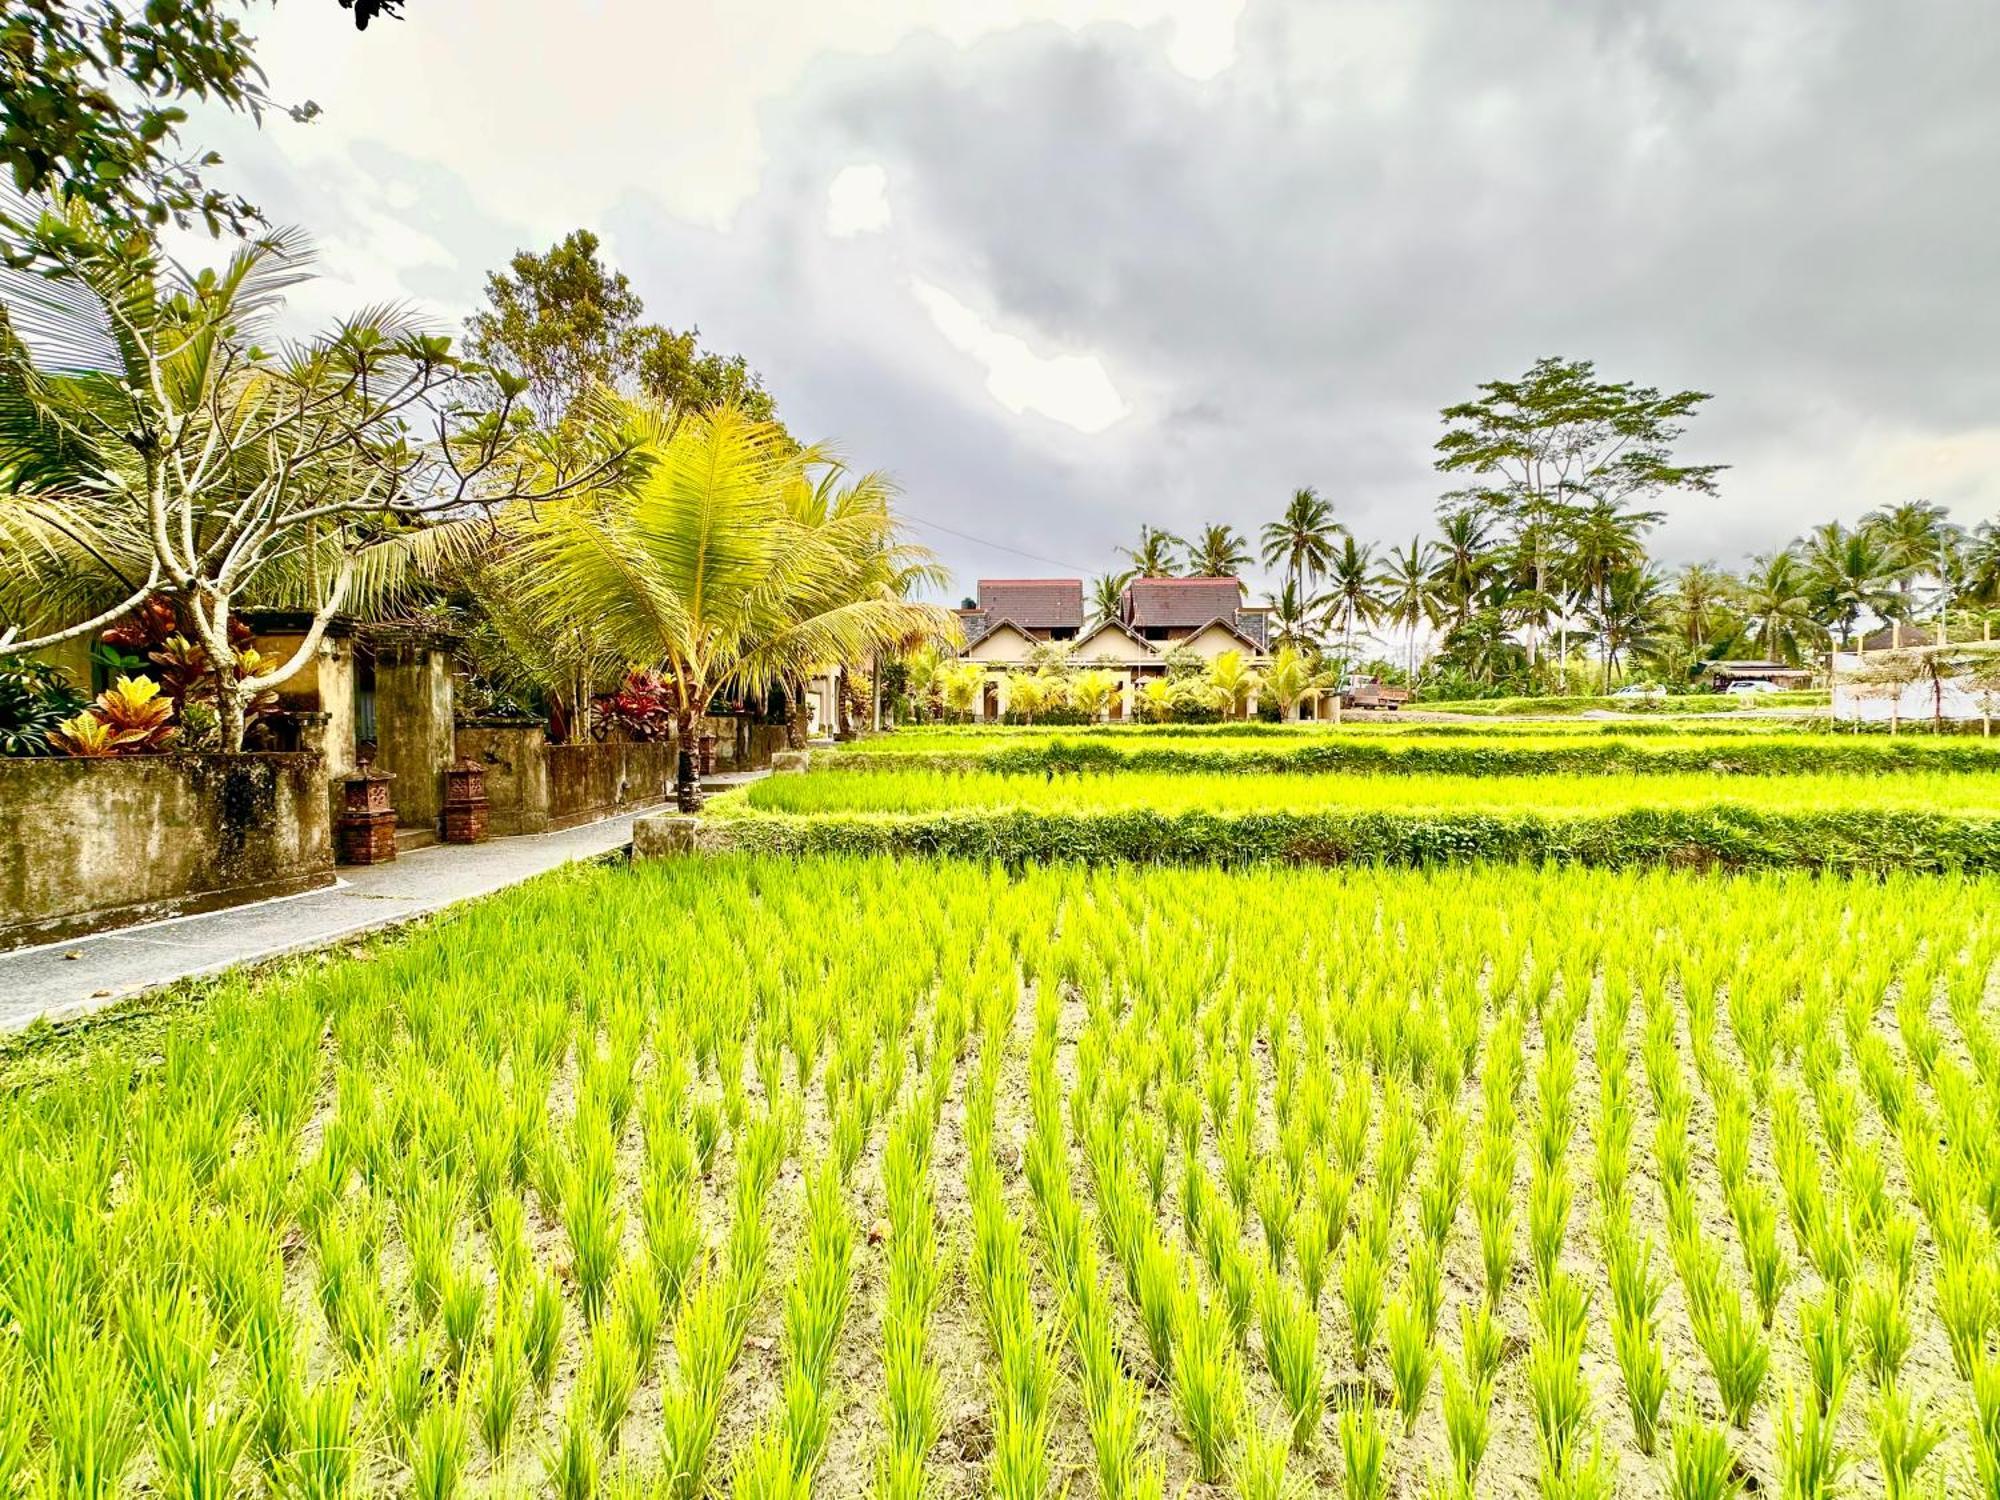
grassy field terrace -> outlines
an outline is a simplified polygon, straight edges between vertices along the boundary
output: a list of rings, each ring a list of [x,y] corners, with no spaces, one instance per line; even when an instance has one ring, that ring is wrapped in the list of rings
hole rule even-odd
[[[1057,1496],[1723,1495],[1838,1460],[1861,1495],[1923,1475],[1966,1495],[2000,1464],[1996,1352],[2000,887],[1982,878],[1893,876],[1881,881],[1465,866],[1427,872],[989,866],[727,857],[548,878],[355,959],[226,983],[193,1008],[13,1051],[0,1151],[6,1358],[0,1367],[0,1455],[40,1493],[728,1496]]]

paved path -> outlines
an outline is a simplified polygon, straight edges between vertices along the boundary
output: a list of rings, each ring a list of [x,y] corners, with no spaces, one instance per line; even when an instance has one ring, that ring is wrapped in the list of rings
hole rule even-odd
[[[473,846],[438,845],[410,852],[384,865],[340,868],[338,885],[304,894],[108,932],[90,937],[0,955],[0,1031],[16,1030],[43,1016],[56,1019],[84,1014],[168,983],[331,943],[497,891],[564,864],[611,853],[629,845],[635,813],[550,834],[500,839]]]

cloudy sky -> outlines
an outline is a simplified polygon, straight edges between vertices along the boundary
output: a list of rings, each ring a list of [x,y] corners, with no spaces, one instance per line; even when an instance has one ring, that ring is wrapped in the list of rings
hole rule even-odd
[[[410,0],[408,19],[357,35],[332,0],[290,0],[257,19],[273,92],[323,106],[315,124],[199,119],[195,137],[225,151],[220,178],[315,235],[327,273],[293,309],[308,321],[384,298],[414,299],[456,324],[509,253],[590,226],[659,318],[750,358],[793,428],[899,477],[910,517],[960,577],[1103,571],[1144,520],[1181,531],[1216,519],[1253,534],[1299,485],[1314,484],[1362,538],[1403,539],[1428,524],[1442,483],[1429,466],[1439,407],[1546,354],[1594,358],[1607,376],[1714,392],[1683,452],[1731,467],[1716,498],[1672,501],[1661,553],[1733,563],[1821,519],[1923,495],[1975,522],[2000,511],[2000,18],[1981,0],[987,0]]]

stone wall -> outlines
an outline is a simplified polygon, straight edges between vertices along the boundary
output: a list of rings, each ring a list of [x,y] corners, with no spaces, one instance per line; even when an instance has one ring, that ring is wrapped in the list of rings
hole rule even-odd
[[[676,758],[671,744],[608,741],[563,745],[547,745],[542,725],[511,722],[473,722],[458,728],[456,754],[485,768],[489,833],[499,837],[546,832],[661,803],[669,797]]]
[[[671,742],[604,742],[545,746],[549,828],[560,829],[664,802],[670,795],[677,757]]]
[[[334,878],[325,771],[315,754],[184,754],[96,759],[0,760],[0,950],[325,886]]]
[[[454,693],[449,652],[428,640],[376,640],[375,684],[376,754],[373,769],[397,776],[390,793],[400,827],[436,829],[439,825],[443,806],[443,772],[454,756]]]

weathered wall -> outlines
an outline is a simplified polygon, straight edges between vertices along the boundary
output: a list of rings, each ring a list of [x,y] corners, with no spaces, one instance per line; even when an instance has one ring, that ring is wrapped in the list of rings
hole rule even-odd
[[[501,837],[544,832],[549,828],[549,796],[545,732],[542,724],[511,721],[461,724],[456,733],[456,756],[480,764],[485,771],[489,834]]]
[[[0,760],[0,949],[75,936],[84,932],[295,892],[332,883],[333,860],[324,769],[315,754],[185,754],[97,759]]]
[[[453,685],[448,652],[426,643],[378,643],[375,671],[375,703],[377,746],[374,769],[396,775],[390,794],[401,827],[435,829],[439,824],[443,801],[443,771],[453,758],[454,740]]]
[[[669,796],[676,765],[675,747],[669,742],[634,743],[608,742],[547,746],[544,750],[548,796],[548,828],[560,829],[661,802]]]

